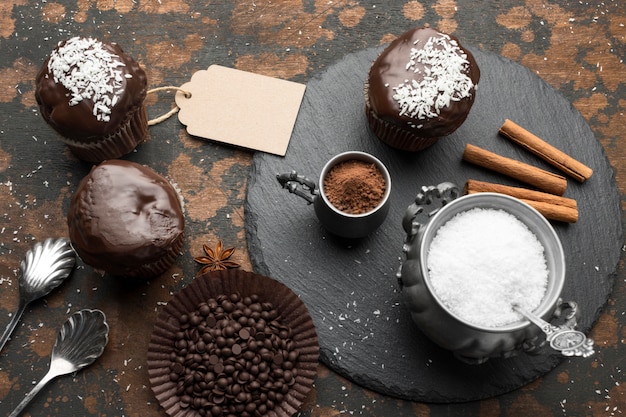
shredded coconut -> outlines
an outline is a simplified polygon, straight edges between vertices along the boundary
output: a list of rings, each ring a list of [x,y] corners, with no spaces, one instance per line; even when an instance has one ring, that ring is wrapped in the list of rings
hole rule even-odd
[[[529,311],[536,309],[543,299],[548,284],[548,271],[543,247],[534,234],[515,216],[502,210],[475,208],[456,215],[440,227],[429,248],[427,264],[433,291],[450,311],[458,317],[468,322],[485,327],[496,327],[517,321],[522,317],[511,308],[514,302]]]
[[[471,90],[474,85],[469,76],[464,73],[469,67],[467,56],[457,43],[447,35],[441,33],[441,36],[432,37],[420,48],[411,48],[409,60],[406,65],[406,69],[422,75],[422,81],[406,80],[394,88],[395,93],[393,97],[398,103],[400,107],[400,117],[405,115],[422,120],[438,116],[441,110],[449,105],[451,101],[459,101],[464,98],[471,96]]]
[[[90,38],[73,37],[52,52],[48,64],[48,69],[52,73],[55,82],[60,83],[70,92],[70,107],[84,100],[91,100],[93,104],[93,115],[98,121],[109,122],[112,108],[117,103],[119,96],[123,91],[124,77],[128,78],[129,74],[124,75],[119,67],[126,66],[117,59],[115,55],[109,52],[100,41]]]

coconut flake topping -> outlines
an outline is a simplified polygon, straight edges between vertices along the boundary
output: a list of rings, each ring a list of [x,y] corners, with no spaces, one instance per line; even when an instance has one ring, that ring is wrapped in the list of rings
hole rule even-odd
[[[123,72],[118,68],[126,65],[117,59],[115,55],[106,50],[102,42],[91,38],[74,37],[52,52],[48,64],[48,69],[52,73],[55,82],[60,83],[69,91],[70,100],[68,105],[73,106],[84,100],[91,100],[93,104],[93,114],[98,121],[109,122],[112,109],[123,92],[124,80]]]
[[[407,80],[394,88],[395,93],[393,97],[398,103],[400,107],[400,117],[405,115],[422,120],[438,116],[441,110],[449,105],[451,101],[459,101],[464,98],[471,96],[471,90],[474,85],[469,76],[464,73],[469,67],[467,56],[457,43],[446,34],[436,37],[430,37],[421,49],[411,48],[409,60],[406,65],[406,69],[423,75],[421,81]]]

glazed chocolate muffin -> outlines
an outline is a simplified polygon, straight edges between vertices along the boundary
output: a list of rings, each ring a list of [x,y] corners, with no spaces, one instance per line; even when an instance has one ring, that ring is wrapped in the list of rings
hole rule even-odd
[[[144,102],[147,92],[147,80],[145,72],[133,58],[126,54],[118,44],[102,42],[91,38],[74,37],[59,44],[45,61],[36,78],[35,96],[44,120],[59,133],[64,141],[77,157],[86,161],[97,163],[107,159],[114,159],[128,153],[147,138],[148,134],[147,116]]]
[[[383,50],[370,69],[365,89],[366,112],[371,130],[381,140],[394,148],[410,151],[422,150],[455,131],[465,120],[473,104],[480,75],[480,71],[472,54],[461,46],[457,38],[437,31],[431,28],[415,28],[404,33]]]
[[[148,167],[131,162],[119,160],[110,160],[95,166],[81,182],[71,200],[67,218],[71,243],[83,261],[96,269],[112,275],[145,278],[155,277],[163,273],[176,261],[183,243],[184,219],[180,197],[174,187],[163,177]]]

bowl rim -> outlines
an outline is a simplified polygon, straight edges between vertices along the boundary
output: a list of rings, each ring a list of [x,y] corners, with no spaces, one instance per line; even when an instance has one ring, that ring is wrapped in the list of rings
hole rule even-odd
[[[327,161],[321,170],[318,182],[319,195],[330,210],[343,217],[348,218],[362,218],[370,216],[379,211],[389,203],[392,185],[391,176],[386,166],[378,158],[371,154],[361,151],[348,151],[337,154]],[[385,180],[385,192],[379,204],[371,210],[365,213],[353,214],[344,212],[336,208],[328,199],[324,190],[324,179],[331,168],[340,163],[348,160],[356,160],[374,163],[378,168],[382,174]]]

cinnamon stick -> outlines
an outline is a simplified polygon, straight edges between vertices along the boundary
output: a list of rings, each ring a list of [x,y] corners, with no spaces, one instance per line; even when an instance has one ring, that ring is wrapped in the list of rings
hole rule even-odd
[[[494,171],[508,176],[531,185],[543,191],[557,195],[563,195],[567,187],[567,182],[566,178],[560,175],[549,172],[517,160],[504,157],[471,144],[467,144],[462,157],[466,161]]]
[[[503,136],[513,141],[562,171],[580,182],[583,182],[592,176],[593,170],[577,160],[563,152],[527,130],[508,119],[507,118],[499,130]]]
[[[550,220],[560,221],[570,223],[575,223],[578,219],[578,212],[576,200],[538,191],[528,189],[519,187],[515,187],[469,179],[466,183],[464,189],[464,194],[472,194],[484,192],[493,192],[508,195],[519,199],[530,205],[538,211],[545,217]]]

